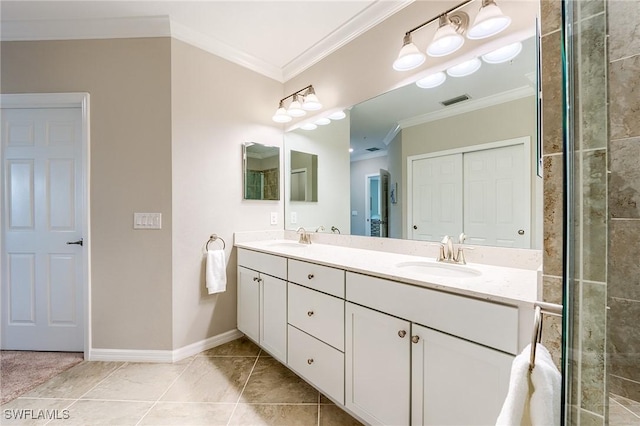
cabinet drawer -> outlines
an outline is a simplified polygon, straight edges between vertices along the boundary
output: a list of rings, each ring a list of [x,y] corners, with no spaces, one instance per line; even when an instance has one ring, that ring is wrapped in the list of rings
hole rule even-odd
[[[450,334],[513,354],[518,354],[518,308],[493,303],[400,283],[349,272],[346,276],[346,299],[423,325]]]
[[[325,266],[290,259],[288,265],[288,280],[307,287],[313,288],[326,293],[342,298],[344,298],[344,277],[345,272],[342,270]]]
[[[260,252],[239,248],[238,250],[237,259],[238,265],[276,277],[287,280],[287,258],[276,256]]]
[[[289,324],[288,331],[288,365],[301,376],[339,403],[344,404],[344,354],[294,327]]]
[[[288,283],[288,313],[289,323],[324,342],[344,352],[344,300],[291,283]]]

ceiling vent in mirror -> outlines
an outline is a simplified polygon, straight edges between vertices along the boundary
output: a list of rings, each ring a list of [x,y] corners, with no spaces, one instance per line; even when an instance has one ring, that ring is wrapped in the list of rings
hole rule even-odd
[[[443,101],[441,101],[441,104],[445,106],[449,106],[457,103],[465,101],[470,99],[470,95],[464,94],[459,96]]]
[[[376,147],[373,147],[365,149],[370,152],[372,152],[379,151],[380,149]]]

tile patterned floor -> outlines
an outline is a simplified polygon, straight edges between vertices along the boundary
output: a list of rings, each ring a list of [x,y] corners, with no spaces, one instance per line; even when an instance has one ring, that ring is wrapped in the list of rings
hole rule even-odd
[[[160,364],[117,362],[82,362],[22,396],[2,406],[0,424],[5,425],[109,425],[113,426],[136,425],[281,425],[338,426],[360,425],[358,422],[246,338],[242,338],[173,364]],[[22,414],[23,419],[15,419]]]

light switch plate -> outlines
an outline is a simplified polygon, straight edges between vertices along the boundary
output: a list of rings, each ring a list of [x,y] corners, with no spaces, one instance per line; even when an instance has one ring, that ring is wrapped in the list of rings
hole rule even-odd
[[[270,215],[270,224],[273,225],[277,225],[278,220],[277,219],[277,212],[271,212]]]
[[[134,212],[134,229],[162,229],[162,213],[140,213]]]

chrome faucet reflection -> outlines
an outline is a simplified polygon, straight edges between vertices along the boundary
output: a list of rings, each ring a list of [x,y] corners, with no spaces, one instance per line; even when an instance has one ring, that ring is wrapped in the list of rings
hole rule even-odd
[[[464,254],[464,249],[473,250],[473,248],[462,245],[466,238],[466,234],[460,233],[458,240],[459,244],[457,248],[455,247],[452,238],[446,234],[440,244],[440,249],[436,261],[440,262],[458,264],[466,264],[466,260]]]
[[[320,225],[320,226],[316,228],[315,232],[317,233],[320,232],[325,231],[325,227],[322,225]]]
[[[311,244],[311,240],[310,235],[305,229],[304,227],[300,227],[295,231],[300,235],[298,243],[303,244]]]

